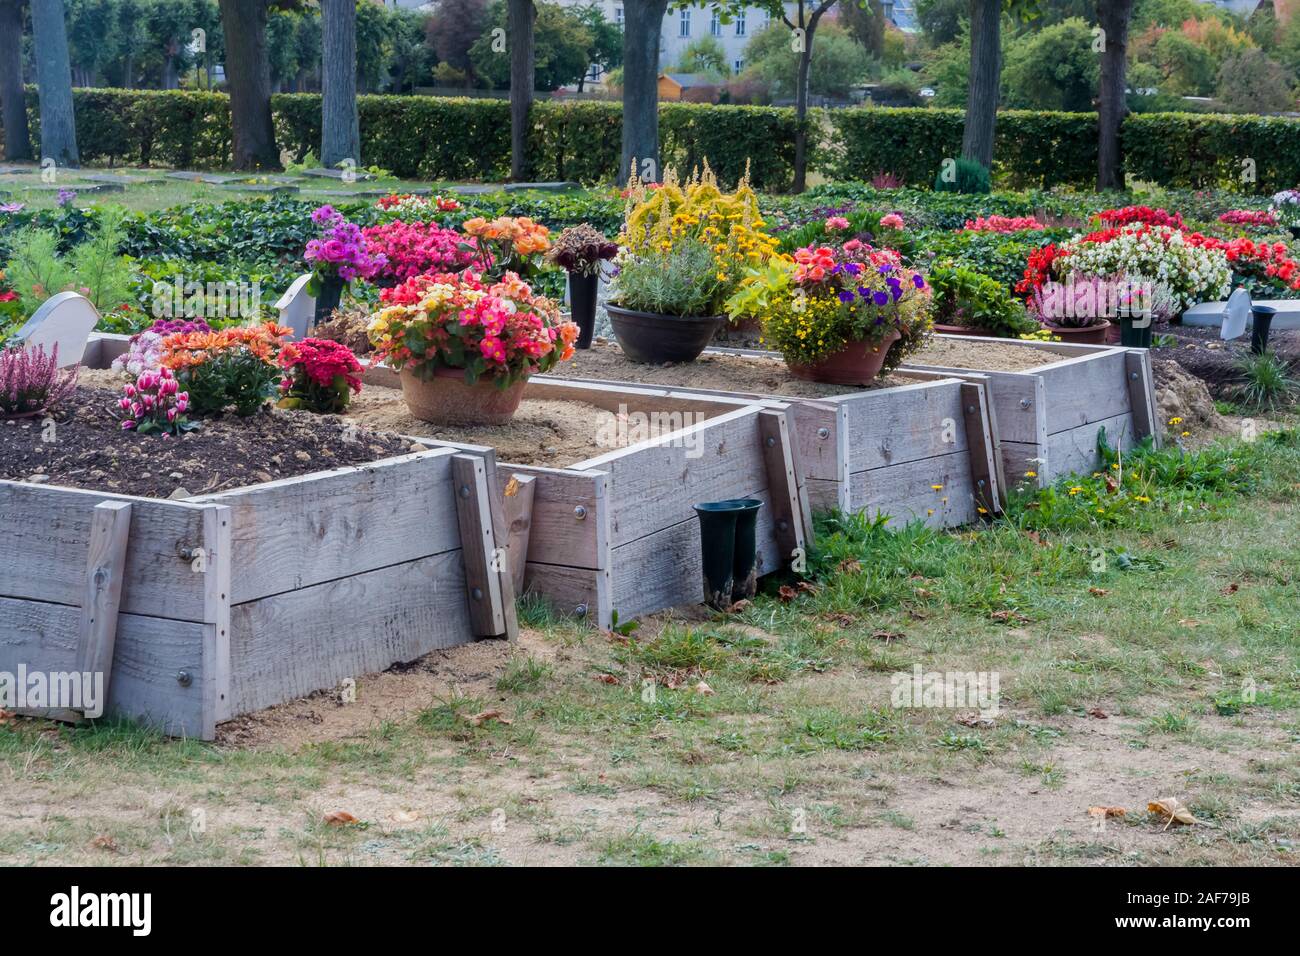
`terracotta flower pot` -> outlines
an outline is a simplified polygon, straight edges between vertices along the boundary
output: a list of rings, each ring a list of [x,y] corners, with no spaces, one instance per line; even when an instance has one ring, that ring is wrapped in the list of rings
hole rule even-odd
[[[1044,327],[1051,331],[1053,335],[1060,337],[1063,342],[1075,344],[1103,344],[1107,342],[1107,336],[1112,324],[1104,320],[1101,323],[1085,327],[1066,327],[1044,323]]]
[[[813,381],[832,384],[865,386],[871,383],[880,372],[890,348],[901,336],[897,330],[892,330],[877,346],[861,341],[849,343],[839,351],[811,364],[787,363],[792,373],[800,378]]]
[[[451,425],[495,425],[508,423],[513,417],[522,399],[527,382],[523,378],[504,389],[498,388],[491,379],[483,377],[474,385],[465,384],[463,369],[437,368],[427,372],[428,378],[421,378],[408,366],[400,371],[400,380],[404,398],[412,415],[429,423]]]
[[[994,333],[990,329],[979,327],[973,327],[935,323],[932,328],[935,333],[967,336],[994,337]]]

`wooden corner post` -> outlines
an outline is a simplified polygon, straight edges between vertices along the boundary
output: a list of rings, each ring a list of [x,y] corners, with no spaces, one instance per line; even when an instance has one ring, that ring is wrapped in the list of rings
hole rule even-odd
[[[487,462],[483,457],[460,453],[452,458],[453,485],[461,538],[470,619],[476,636],[505,636],[510,640],[517,640],[518,627],[514,602],[514,590],[508,553],[503,540],[499,542],[493,517],[494,511],[502,511],[501,504],[494,505],[489,489]]]

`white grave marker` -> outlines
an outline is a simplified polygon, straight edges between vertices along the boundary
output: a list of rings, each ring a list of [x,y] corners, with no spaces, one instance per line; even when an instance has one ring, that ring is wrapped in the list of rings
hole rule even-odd
[[[43,346],[47,355],[57,346],[60,367],[65,368],[79,364],[83,359],[90,334],[101,318],[91,301],[77,293],[68,291],[59,293],[46,300],[16,334],[17,341],[27,347]]]

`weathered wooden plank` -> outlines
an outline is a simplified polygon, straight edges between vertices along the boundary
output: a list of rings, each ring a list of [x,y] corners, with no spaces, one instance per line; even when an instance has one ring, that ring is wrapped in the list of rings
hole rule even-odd
[[[1107,441],[1113,447],[1128,451],[1134,444],[1132,416],[1126,413],[1098,422],[1094,422],[1051,435],[1047,447],[1048,474],[1051,480],[1075,472],[1086,475],[1096,470],[1101,465],[1097,449],[1097,438],[1100,428],[1105,427]]]
[[[231,668],[230,626],[230,609],[232,604],[233,514],[231,507],[219,504],[209,504],[204,507],[204,546],[206,557],[203,571],[205,591],[204,630],[205,724],[215,730],[216,723],[233,717],[230,696]]]
[[[165,616],[180,620],[200,621],[203,613],[203,581],[191,571],[189,551],[202,545],[202,509],[187,502],[150,499],[53,486],[0,481],[0,556],[0,592],[2,596],[81,606],[94,510],[103,501],[128,501],[133,507],[119,612]]]
[[[94,508],[86,570],[85,593],[81,609],[76,669],[80,673],[101,674],[105,689],[111,687],[111,674],[130,526],[132,506],[130,502],[110,501],[101,503]]]
[[[670,607],[700,603],[704,593],[700,536],[698,518],[692,518],[666,527],[633,542],[614,548],[612,553],[613,571],[612,601],[621,618],[629,618]],[[777,570],[786,558],[778,543],[769,492],[765,489],[736,495],[760,499],[763,503],[758,512],[756,538],[759,576]]]
[[[202,690],[203,626],[198,623],[120,613],[115,643],[113,679],[108,689],[105,715],[138,719],[172,735],[205,736]],[[76,671],[81,610],[75,606],[0,597],[0,670],[16,674],[21,663],[28,671],[67,672]],[[186,674],[191,682],[183,685],[177,675]]]
[[[851,475],[850,494],[853,509],[874,516],[884,513],[890,516],[890,524],[900,524],[916,519],[936,527],[949,527],[969,523],[977,519],[978,513],[969,467],[969,457],[960,453],[884,467]]]
[[[505,545],[510,573],[516,595],[522,594],[524,587],[524,569],[527,561],[528,545],[531,534],[531,516],[537,478],[533,476],[510,473],[503,491],[505,528]]]
[[[1053,434],[1087,424],[1102,421],[1131,411],[1126,374],[1125,349],[1112,349],[1099,353],[1086,355],[1034,369],[1033,373],[1044,381],[1046,392],[1046,424],[1048,433]]]
[[[1045,487],[1051,483],[1051,466],[1047,457],[1048,449],[1046,445],[1003,441],[1001,445],[1001,455],[1006,484],[1007,492],[1024,487]],[[1034,472],[1033,478],[1025,478],[1028,472]]]
[[[589,569],[529,562],[526,567],[525,592],[541,596],[561,612],[591,619],[599,627],[609,627],[611,623],[611,573],[609,569]]]
[[[848,408],[847,404],[816,401],[801,401],[792,404],[793,429],[797,444],[800,464],[805,478],[846,482],[850,473],[848,465]]]
[[[1046,437],[1046,393],[1043,380],[1028,372],[1005,372],[993,370],[978,370],[923,366],[904,366],[907,371],[924,370],[957,376],[975,373],[987,377],[1001,441],[1034,442]]]
[[[437,448],[354,467],[345,467],[189,499],[196,504],[221,504],[232,508],[233,603],[241,603],[449,550],[459,546],[458,528],[446,505],[453,449]]]
[[[1125,365],[1133,424],[1134,437],[1138,440],[1151,436],[1155,447],[1159,447],[1164,424],[1158,421],[1154,392],[1154,376],[1149,349],[1130,349],[1125,354]]]
[[[850,473],[966,450],[966,435],[961,427],[962,415],[960,382],[952,380],[942,380],[863,392],[838,399],[848,410],[848,465]]]
[[[821,512],[838,510],[848,514],[852,509],[850,498],[850,480],[838,481],[808,477],[806,481],[810,507],[814,515]]]
[[[652,386],[618,382],[566,379],[543,376],[529,378],[524,397],[531,399],[558,401],[576,401],[594,405],[612,413],[627,412],[690,412],[703,415],[720,414],[751,404],[751,400],[740,396],[727,396],[720,392],[696,392],[692,390],[678,390],[665,386]]]
[[[991,515],[1002,511],[1002,492],[998,480],[998,470],[995,458],[994,443],[987,412],[985,389],[973,383],[963,383],[960,387],[964,431],[967,437],[967,446],[970,463],[970,474],[977,506],[984,510],[979,513]]]
[[[320,690],[338,686],[343,680],[381,671],[396,663],[412,661],[433,650],[466,642],[471,632],[460,550],[456,550],[239,605],[231,609],[232,705],[234,713],[249,712]]]
[[[476,635],[493,636],[507,633],[504,600],[514,597],[503,593],[501,573],[497,570],[497,547],[488,488],[486,467],[482,458],[469,455],[455,455],[452,460],[453,496],[459,523],[469,614]]]
[[[759,432],[762,440],[768,490],[774,524],[774,533],[780,553],[788,558],[797,553],[805,553],[811,538],[810,525],[805,525],[808,506],[795,467],[793,442],[785,409],[766,409],[759,413]]]
[[[749,406],[681,431],[576,465],[609,472],[610,544],[616,547],[693,517],[693,503],[743,496],[765,485],[765,472],[757,421],[762,408]]]

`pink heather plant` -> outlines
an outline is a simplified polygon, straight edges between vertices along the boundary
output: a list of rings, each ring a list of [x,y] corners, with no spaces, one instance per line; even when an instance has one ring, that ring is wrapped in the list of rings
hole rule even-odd
[[[8,418],[33,417],[53,411],[72,394],[75,388],[79,366],[66,371],[59,369],[57,344],[47,357],[43,345],[32,348],[16,347],[0,351],[0,417]]]
[[[185,414],[189,404],[188,392],[180,391],[180,384],[170,369],[164,367],[142,372],[133,384],[128,382],[124,387],[124,394],[117,404],[124,416],[121,424],[122,430],[133,430],[141,434],[157,432],[167,435],[175,435],[198,427],[199,423],[189,421]]]
[[[393,221],[389,223],[368,227],[361,231],[369,250],[385,259],[387,263],[375,274],[402,280],[426,273],[457,272],[469,266],[475,259],[475,250],[458,231],[442,227],[435,223]]]
[[[329,204],[315,209],[311,215],[313,222],[321,228],[321,237],[308,241],[304,257],[313,267],[313,273],[317,280],[335,276],[349,282],[356,278],[370,278],[386,264],[385,256],[371,254],[360,228],[347,220]]]

